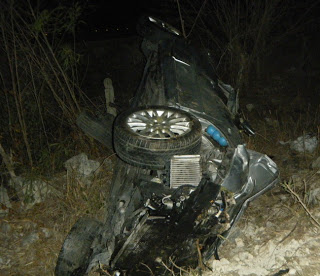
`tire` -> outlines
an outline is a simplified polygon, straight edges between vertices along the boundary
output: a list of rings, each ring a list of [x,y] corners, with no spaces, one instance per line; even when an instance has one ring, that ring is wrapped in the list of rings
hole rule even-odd
[[[102,224],[94,219],[86,217],[82,217],[73,226],[65,240],[60,252],[55,270],[55,276],[78,276],[85,275],[86,270],[89,263],[89,259],[92,253],[91,245]]]
[[[114,126],[114,145],[115,151],[122,160],[132,165],[147,169],[164,169],[166,165],[170,160],[173,155],[188,155],[199,154],[201,143],[201,139],[202,131],[200,122],[195,117],[188,113],[179,109],[161,106],[153,106],[146,108],[136,108],[122,113],[116,118]],[[139,122],[140,118],[146,124],[146,128],[141,127]]]

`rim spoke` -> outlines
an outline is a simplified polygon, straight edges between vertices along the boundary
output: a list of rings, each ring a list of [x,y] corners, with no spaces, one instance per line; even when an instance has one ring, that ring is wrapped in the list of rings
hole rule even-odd
[[[178,135],[176,134],[181,135],[185,133],[185,131],[179,129],[175,129],[172,131],[175,135],[174,136]]]
[[[131,119],[136,120],[140,120],[146,122],[146,123],[149,122],[149,119],[145,117],[147,116],[140,114],[135,114],[135,116]]]
[[[189,128],[188,126],[183,126],[175,125],[170,128],[172,129],[178,129],[186,131],[190,129]]]
[[[146,127],[147,126],[146,123],[138,122],[128,122],[128,124],[130,128],[139,127]]]
[[[169,129],[165,129],[164,132],[170,136],[168,137],[174,137],[177,135]]]
[[[152,132],[148,129],[144,129],[138,132],[140,133],[138,134],[143,135],[150,135]]]
[[[190,122],[188,121],[184,121],[182,122],[178,122],[174,124],[176,125],[180,125],[189,127]]]
[[[160,139],[168,139],[182,135],[186,134],[191,130],[190,125],[190,119],[183,114],[171,110],[159,109],[148,109],[146,110],[140,111],[132,114],[128,117],[127,122],[128,127],[135,133],[142,136],[149,138]]]
[[[188,122],[187,119],[188,118],[171,118],[173,119],[169,119],[168,122],[171,124],[183,123]]]

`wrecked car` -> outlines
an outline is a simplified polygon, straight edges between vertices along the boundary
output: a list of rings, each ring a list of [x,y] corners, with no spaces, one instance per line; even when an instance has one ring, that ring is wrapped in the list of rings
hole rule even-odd
[[[105,221],[101,222],[86,217],[82,218],[73,226],[62,247],[55,270],[55,275],[86,275],[91,271],[103,271],[113,275],[150,275],[151,271],[156,275],[166,275],[168,266],[172,268],[184,266],[195,267],[204,263],[214,256],[218,259],[218,248],[246,209],[249,203],[271,188],[278,182],[279,176],[276,164],[266,155],[247,149],[241,136],[240,130],[250,135],[254,133],[250,126],[239,117],[238,96],[234,89],[216,78],[209,52],[195,48],[180,35],[179,31],[154,17],[144,17],[138,26],[139,33],[143,35],[142,50],[146,57],[147,61],[140,85],[129,109],[121,113],[113,120],[112,116],[102,119],[95,119],[83,113],[78,119],[78,125],[88,134],[108,146],[113,134],[113,148],[119,158],[115,167],[110,197]]]

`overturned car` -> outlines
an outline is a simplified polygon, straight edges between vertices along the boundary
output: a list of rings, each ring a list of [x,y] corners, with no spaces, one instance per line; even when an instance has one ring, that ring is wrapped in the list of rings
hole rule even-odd
[[[56,275],[86,275],[91,271],[101,270],[116,275],[150,275],[150,271],[156,275],[165,275],[168,266],[174,270],[175,266],[195,266],[207,261],[214,256],[218,258],[217,250],[219,246],[248,206],[248,203],[273,187],[278,181],[279,175],[276,164],[267,156],[246,148],[239,132],[241,129],[248,134],[253,134],[253,130],[238,116],[238,97],[233,89],[216,78],[208,52],[195,49],[171,26],[153,17],[144,17],[138,26],[138,30],[143,37],[142,49],[147,58],[147,62],[141,82],[136,95],[131,104],[132,108],[118,115],[115,119],[96,119],[82,113],[78,119],[78,125],[87,133],[107,145],[112,132],[114,150],[119,158],[115,167],[111,193],[105,222],[99,222],[90,218],[82,218],[73,226],[62,247],[55,271]]]

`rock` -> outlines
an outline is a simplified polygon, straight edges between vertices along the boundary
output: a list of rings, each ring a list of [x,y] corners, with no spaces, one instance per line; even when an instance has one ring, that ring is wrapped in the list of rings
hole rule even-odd
[[[291,269],[289,270],[288,275],[296,275],[297,271],[293,268],[289,268]]]
[[[46,228],[41,228],[42,233],[44,234],[45,238],[48,238],[52,236],[52,233],[50,229]]]
[[[274,120],[268,117],[266,117],[265,120],[267,124],[268,125],[272,127],[278,127],[279,125],[279,121],[274,119]]]
[[[34,232],[35,233],[32,233],[25,237],[22,241],[22,246],[28,246],[39,240],[40,236],[39,238],[39,234]]]
[[[65,167],[69,173],[76,173],[81,177],[87,177],[91,175],[100,167],[100,163],[97,161],[93,160],[89,160],[86,154],[82,153],[78,155],[73,157],[65,162]]]
[[[18,176],[20,177],[16,177],[13,181],[12,178],[9,183],[16,191],[20,200],[24,203],[25,208],[29,209],[30,208],[34,206],[35,204],[43,202],[48,195],[52,193],[53,190],[51,186],[47,183],[42,180],[38,179],[31,179],[33,180],[23,178],[23,177]]]
[[[222,272],[226,272],[225,270],[229,267],[230,263],[226,258],[222,258],[221,260],[213,260],[211,265],[212,269],[215,273],[220,272],[220,273]],[[218,275],[220,275],[219,273]]]
[[[225,258],[221,258],[220,263],[222,265],[229,265],[230,264],[229,260]]]
[[[244,243],[242,239],[240,238],[236,238],[235,240],[236,246],[240,248],[243,247],[244,247]]]
[[[316,136],[305,135],[298,137],[294,142],[293,140],[290,144],[290,148],[300,153],[302,153],[307,152],[312,153],[316,150],[318,145],[318,141]]]
[[[312,168],[315,169],[320,169],[320,155],[317,159],[312,162]]]
[[[308,204],[311,205],[316,205],[320,203],[320,186],[319,188],[315,188],[310,190],[308,194]]]
[[[250,113],[255,107],[255,105],[253,104],[248,104],[247,103],[246,108]]]
[[[253,255],[248,252],[240,252],[238,256],[241,261],[253,260],[252,259],[254,258]]]

